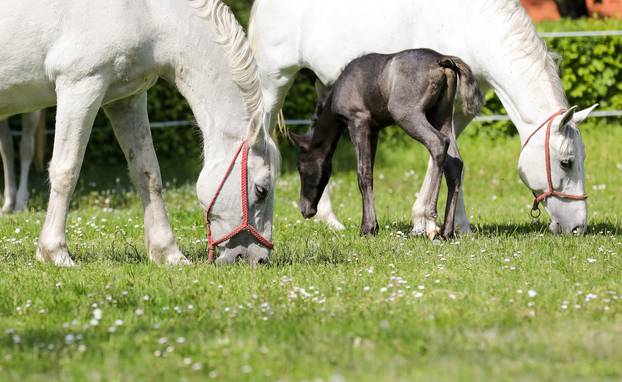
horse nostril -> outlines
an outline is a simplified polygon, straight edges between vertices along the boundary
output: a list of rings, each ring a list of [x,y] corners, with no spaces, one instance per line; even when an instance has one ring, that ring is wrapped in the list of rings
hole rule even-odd
[[[243,258],[242,254],[238,254],[235,258],[235,263],[237,263],[243,260]]]
[[[573,228],[571,232],[576,235],[584,234],[585,232],[584,226],[580,225],[582,226],[578,226],[574,228]]]
[[[267,265],[269,264],[269,260],[268,257],[262,257],[258,259],[257,264],[262,265]]]

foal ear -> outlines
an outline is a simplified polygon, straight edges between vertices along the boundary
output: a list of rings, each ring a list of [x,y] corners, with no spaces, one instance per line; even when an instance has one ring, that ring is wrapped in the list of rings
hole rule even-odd
[[[577,124],[579,124],[586,120],[589,115],[600,105],[597,103],[591,107],[575,113],[572,120]]]
[[[299,149],[304,151],[308,151],[310,147],[311,141],[311,134],[307,133],[303,134],[295,133],[291,132],[293,133],[290,133],[290,138]]]

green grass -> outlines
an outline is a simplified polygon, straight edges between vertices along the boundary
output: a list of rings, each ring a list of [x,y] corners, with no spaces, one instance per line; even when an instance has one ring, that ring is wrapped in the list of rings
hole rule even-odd
[[[295,206],[299,185],[296,173],[286,172],[279,182],[274,240],[276,246],[271,267],[252,269],[246,266],[216,267],[205,263],[205,244],[202,218],[189,177],[196,175],[196,161],[183,170],[165,165],[166,201],[182,249],[196,264],[181,268],[158,267],[147,262],[142,237],[142,219],[139,199],[129,187],[123,169],[85,170],[69,219],[68,245],[80,265],[73,269],[59,269],[34,261],[35,242],[44,214],[45,192],[35,192],[32,212],[0,217],[0,381],[210,380],[358,381],[399,380],[620,380],[622,376],[622,206],[618,199],[622,191],[622,128],[614,125],[583,133],[589,155],[587,160],[591,231],[586,237],[553,237],[543,224],[529,219],[530,192],[519,182],[516,169],[519,146],[517,139],[466,138],[461,144],[466,161],[467,206],[475,234],[440,244],[408,236],[411,205],[422,179],[427,158],[418,144],[383,142],[376,170],[376,199],[382,230],[377,238],[359,238],[360,204],[350,146],[342,145],[334,197],[335,208],[348,227],[344,233],[332,232],[316,222],[302,220]],[[103,314],[96,326],[89,324],[98,308]]]

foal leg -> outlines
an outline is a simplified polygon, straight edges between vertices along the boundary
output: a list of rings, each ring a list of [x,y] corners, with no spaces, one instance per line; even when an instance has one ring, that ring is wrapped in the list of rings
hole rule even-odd
[[[457,146],[453,133],[449,135],[450,143],[447,156],[444,167],[444,172],[448,190],[445,214],[445,220],[443,228],[443,235],[445,238],[449,238],[454,235],[455,229],[455,218],[456,210],[461,189],[461,185],[463,166],[463,162]]]
[[[336,230],[340,231],[345,229],[345,226],[340,222],[338,218],[335,214],[333,210],[330,193],[331,183],[330,179],[329,182],[325,188],[320,199],[318,203],[317,210],[316,219],[325,223],[330,227]],[[321,98],[326,90],[326,88],[318,79],[315,85],[318,98]]]
[[[13,211],[15,205],[16,187],[14,164],[14,153],[12,135],[7,120],[0,121],[0,156],[2,157],[4,177],[4,203],[0,213],[9,213]]]
[[[59,79],[56,84],[57,106],[56,128],[52,158],[49,166],[50,192],[48,207],[44,224],[39,238],[36,255],[38,260],[52,263],[58,266],[73,266],[74,262],[69,255],[66,240],[66,223],[70,201],[78,179],[85,151],[95,118],[107,85],[106,80],[99,76],[82,79],[78,81]]]
[[[349,121],[348,127],[353,144],[354,144],[357,158],[357,170],[359,187],[362,197],[363,210],[361,227],[360,231],[361,235],[377,235],[379,228],[374,204],[373,187],[373,167],[376,151],[378,139],[378,133],[371,130],[370,121],[361,119]]]
[[[460,185],[459,189],[455,217],[455,231],[466,234],[471,234],[471,229],[469,220],[467,216],[464,199],[464,190]],[[454,134],[452,138],[454,142],[457,151],[457,140],[459,136],[473,119],[473,117],[467,116],[459,110],[454,113],[454,120],[453,124],[454,128]],[[460,183],[462,184],[464,174],[464,170],[461,175]],[[450,151],[452,150],[450,145]]]
[[[30,168],[32,163],[35,151],[35,133],[41,117],[41,112],[34,112],[30,113],[22,114],[22,136],[20,144],[20,161],[21,167],[19,185],[15,209],[17,211],[25,210],[27,205],[29,195],[28,190],[28,181]]]
[[[144,210],[144,226],[145,244],[151,260],[159,264],[174,265],[190,263],[178,248],[175,237],[169,222],[162,197],[162,183],[159,165],[153,145],[147,111],[147,93],[116,102],[103,108],[112,124],[113,129],[127,160],[131,177],[141,196]]]

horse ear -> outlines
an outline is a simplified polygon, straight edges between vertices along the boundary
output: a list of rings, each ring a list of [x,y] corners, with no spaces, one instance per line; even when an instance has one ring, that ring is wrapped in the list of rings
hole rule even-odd
[[[583,110],[575,113],[572,120],[577,124],[579,124],[586,120],[589,115],[600,105],[598,103],[588,108]]]
[[[291,132],[293,133],[290,133],[290,138],[299,149],[304,151],[308,151],[310,147],[311,139],[311,134],[307,133],[303,134],[295,133]]]
[[[564,129],[573,119],[575,113],[578,108],[578,106],[574,106],[570,108],[562,115],[562,117],[558,127],[559,130]]]

